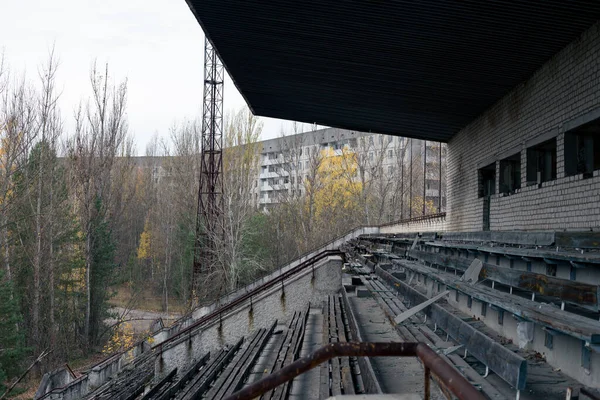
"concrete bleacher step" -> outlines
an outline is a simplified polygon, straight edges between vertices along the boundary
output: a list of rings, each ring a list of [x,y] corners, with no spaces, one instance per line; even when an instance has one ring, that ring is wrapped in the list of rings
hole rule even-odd
[[[278,323],[275,328],[273,333],[268,340],[265,345],[262,352],[259,355],[254,365],[251,369],[245,385],[248,385],[261,379],[268,375],[270,366],[274,363],[277,356],[277,350],[281,345],[283,338],[283,334],[287,329],[287,325]]]
[[[87,399],[95,399],[99,400],[110,399],[133,399],[143,392],[146,385],[151,381],[154,376],[154,358],[147,356],[126,367],[115,377],[92,392],[90,395],[86,396]]]
[[[272,343],[267,343],[265,350],[269,351],[257,364],[263,371],[262,377],[258,374],[254,373],[252,377],[253,382],[277,371],[296,360],[300,354],[304,340],[304,336],[310,308],[305,311],[298,311],[294,313],[289,324],[286,329],[282,331],[277,340]],[[289,381],[264,394],[261,398],[266,400],[273,399],[282,400],[288,398],[291,386]]]
[[[177,400],[188,400],[201,398],[201,397],[210,387],[213,382],[221,372],[229,363],[233,358],[240,348],[243,342],[242,338],[233,346],[222,350],[217,354],[215,358],[210,360],[206,365],[181,388],[174,398]]]
[[[456,345],[441,338],[428,327],[420,316],[412,316],[400,326],[395,326],[403,341],[416,341],[426,343],[435,350],[446,349]],[[475,370],[465,361],[460,357],[460,351],[447,356],[440,354],[449,364],[454,366],[465,378],[478,388],[490,399],[501,399],[506,398],[505,394],[500,393],[496,388],[491,385]],[[402,312],[406,311],[407,307],[391,292],[383,290],[386,286],[383,282],[372,281],[366,285],[374,287],[378,291],[375,300],[379,300],[384,310],[387,308],[388,318],[392,321],[395,316]]]
[[[204,399],[219,400],[225,398],[243,387],[244,383],[257,359],[273,332],[277,323],[276,321],[269,329],[258,329],[237,353],[227,367],[219,375],[211,387],[204,395]]]
[[[300,353],[300,357],[304,357],[309,355],[323,345],[323,314],[320,308],[315,307],[310,310],[306,324],[305,332]],[[295,378],[292,383],[290,393],[288,398],[295,400],[319,400],[320,368],[314,368]]]
[[[422,396],[424,387],[423,382],[423,369],[418,359],[411,357],[378,357],[369,359],[379,385],[384,393],[412,393]],[[372,297],[360,298],[349,292],[348,302],[360,332],[363,341],[374,342],[400,342],[404,340],[393,326],[389,318],[375,299],[376,294]],[[439,391],[434,390],[432,399],[442,398]]]
[[[514,353],[519,355],[528,360],[528,372],[529,378],[525,390],[521,391],[520,398],[529,400],[538,398],[553,399],[562,399],[567,386],[578,387],[577,382],[554,370],[545,362],[532,362],[531,351],[522,350],[515,344],[504,339],[496,332],[482,322],[442,301],[436,304],[477,330]],[[463,349],[446,357],[458,370],[490,398],[513,398],[516,392],[503,380],[492,372],[482,381],[481,376],[485,371],[485,366],[469,354],[468,358],[462,359]],[[393,307],[386,306],[386,303],[399,304],[398,300],[402,301],[402,296],[397,296],[391,291],[382,290],[382,285],[389,288],[388,284],[381,280],[377,281],[371,280],[368,284],[365,280],[366,287],[370,285],[375,289],[374,298],[382,303],[382,308],[389,313]],[[413,315],[411,322],[413,325],[405,327],[408,331],[415,326],[431,340],[432,336],[428,332],[432,332],[431,325],[424,324],[422,316],[419,324]],[[445,333],[438,330],[435,334],[439,339],[433,340],[433,344],[439,340],[445,341],[446,337]],[[421,336],[414,338],[423,341]],[[392,293],[397,300],[391,299]],[[397,308],[402,310],[402,306]]]

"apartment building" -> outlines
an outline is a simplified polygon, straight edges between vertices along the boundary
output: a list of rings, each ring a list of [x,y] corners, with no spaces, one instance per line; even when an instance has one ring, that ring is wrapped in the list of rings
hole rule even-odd
[[[446,156],[445,145],[435,142],[426,142],[414,139],[332,128],[327,128],[263,141],[260,145],[260,158],[254,195],[257,207],[265,210],[291,197],[302,197],[306,192],[306,186],[315,172],[315,159],[325,154],[341,155],[343,151],[356,152],[358,167],[362,172],[371,177],[378,173],[380,178],[390,180],[406,180],[405,196],[408,205],[412,197],[424,196],[429,206],[425,213],[431,213],[431,207],[440,212],[445,206],[445,162]]]

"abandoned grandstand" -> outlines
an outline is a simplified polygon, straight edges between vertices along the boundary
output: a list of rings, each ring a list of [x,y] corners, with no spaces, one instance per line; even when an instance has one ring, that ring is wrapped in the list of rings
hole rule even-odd
[[[202,399],[248,398],[323,399],[331,396],[404,394],[397,398],[600,399],[600,3],[583,1],[511,2],[350,2],[310,1],[304,3],[188,0],[188,4],[212,41],[241,92],[257,114],[345,128],[447,142],[447,212],[380,226],[360,227],[250,285],[197,310],[167,328],[158,323],[152,337],[91,367],[84,375],[74,377],[67,367],[44,375],[36,399]],[[300,363],[324,345],[339,351],[314,368],[296,376],[287,366]],[[346,342],[407,343],[401,350],[393,346],[347,349]]]

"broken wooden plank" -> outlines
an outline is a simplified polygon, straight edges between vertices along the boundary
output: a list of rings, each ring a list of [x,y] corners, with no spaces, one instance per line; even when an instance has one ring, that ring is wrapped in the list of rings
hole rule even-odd
[[[546,304],[537,303],[533,301],[495,290],[491,290],[484,286],[468,284],[458,280],[456,276],[448,274],[426,266],[420,263],[411,261],[398,261],[403,267],[424,275],[449,287],[469,295],[480,301],[492,304],[517,316],[544,326],[558,330],[566,334],[594,344],[600,344],[600,322],[592,319],[568,312]]]
[[[517,389],[521,389],[525,387],[527,372],[527,364],[526,360],[477,330],[469,324],[449,312],[437,304],[432,304],[428,313],[432,321],[452,336],[458,343],[463,344],[468,351],[504,380]],[[421,302],[426,301],[427,297],[403,282],[395,279],[391,274],[377,267],[375,273],[389,284],[397,288],[401,295],[407,300],[414,302]]]
[[[417,234],[411,246],[411,250],[414,250],[416,247],[419,240],[419,235]]]
[[[561,248],[567,247],[571,248],[592,249],[596,249],[600,248],[600,232],[556,232],[556,241],[555,245]]]
[[[401,323],[412,316],[428,307],[430,305],[439,300],[443,297],[449,294],[449,291],[445,291],[436,296],[415,306],[404,312],[396,316],[394,320],[397,325]]]
[[[587,305],[597,310],[600,300],[599,287],[595,285],[555,277],[543,274],[503,267],[484,262],[480,276],[481,279],[488,279],[505,285],[530,291],[537,294],[556,298],[563,301],[581,305]],[[454,269],[461,270],[470,261],[460,257],[454,257],[436,253],[432,253],[417,250],[409,252],[409,257],[417,259],[441,266],[446,266]],[[393,262],[398,263],[397,259]]]
[[[341,377],[341,371],[340,358],[335,357],[330,359],[331,371],[331,384],[330,388],[332,396],[340,395],[342,394]],[[336,343],[339,341],[336,327],[335,312],[334,305],[335,299],[333,295],[330,295],[328,299],[328,309],[329,319],[328,317],[329,324],[327,328],[329,332],[329,343]]]
[[[468,283],[478,283],[480,274],[483,265],[482,261],[478,259],[474,259],[461,278],[461,281],[464,281]]]

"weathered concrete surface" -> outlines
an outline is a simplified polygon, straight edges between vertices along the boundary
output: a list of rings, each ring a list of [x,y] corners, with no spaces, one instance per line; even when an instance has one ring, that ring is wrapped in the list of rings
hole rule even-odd
[[[165,347],[165,354],[157,359],[156,370],[159,376],[165,371],[169,371],[175,366],[180,366],[179,371],[183,371],[182,367],[187,366],[199,356],[217,348],[225,343],[232,343],[259,328],[267,328],[276,319],[286,323],[294,311],[304,310],[310,301],[319,305],[325,295],[336,293],[341,287],[341,273],[342,261],[340,257],[330,257],[316,264],[313,270],[308,268],[284,282],[283,289],[279,286],[271,289],[252,299],[252,303],[243,304],[234,311],[222,316],[221,320],[203,327]],[[105,360],[93,367],[89,374],[66,383],[66,386],[55,386],[62,382],[49,380],[41,388],[39,395],[48,394],[46,398],[67,399],[77,399],[82,397],[118,372],[136,357],[150,347],[149,342],[141,342],[125,352]],[[265,278],[235,292],[206,307],[198,308],[192,315],[182,319],[176,324],[162,329],[154,334],[151,340],[153,347],[172,337],[195,322],[198,318],[215,310],[221,305],[233,300],[239,296],[290,269],[324,250],[336,248],[345,241],[365,233],[374,233],[377,228],[360,228],[347,235],[327,244],[320,249],[295,261]],[[142,313],[142,317],[149,318],[150,314]]]
[[[377,357],[370,359],[377,379],[381,388],[384,393],[396,393],[417,394],[421,396],[424,394],[424,370],[416,357]],[[403,341],[389,321],[381,308],[373,298],[359,298],[355,296],[349,295],[348,299],[364,341],[377,342],[398,342]],[[434,390],[433,398],[437,398]]]
[[[413,221],[406,221],[383,225],[379,229],[379,233],[383,234],[386,233],[405,233],[409,232],[413,233],[428,232],[442,232],[446,230],[447,223],[446,222],[446,215],[444,215]]]
[[[231,312],[222,315],[220,319],[206,325],[198,330],[185,335],[179,339],[167,344],[162,353],[156,360],[155,369],[157,376],[164,376],[177,366],[179,371],[184,371],[197,359],[208,352],[213,352],[224,345],[233,343],[257,329],[269,327],[276,320],[283,324],[287,324],[294,312],[304,310],[309,303],[319,306],[327,295],[337,293],[341,288],[341,275],[342,261],[340,257],[334,256],[323,260],[315,266],[313,276],[313,270],[308,268],[284,283],[283,286],[274,287],[262,293],[246,303],[241,305]]]
[[[58,387],[62,387],[72,382],[75,378],[65,366],[54,371],[47,373],[43,376],[40,384],[35,394],[34,398],[38,398],[53,388]]]
[[[296,400],[318,400],[320,392],[320,368],[314,368],[309,371],[302,374],[294,379],[291,388],[289,399]],[[311,312],[308,318],[306,332],[302,346],[300,357],[304,357],[309,355],[323,345],[322,341],[323,337],[323,316],[320,309],[314,308]]]

